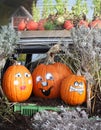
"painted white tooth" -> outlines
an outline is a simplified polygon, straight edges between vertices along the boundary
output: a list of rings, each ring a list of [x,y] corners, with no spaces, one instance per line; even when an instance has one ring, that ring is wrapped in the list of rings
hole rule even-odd
[[[45,92],[45,90],[42,91]]]
[[[78,94],[82,94],[84,90],[84,88],[75,88],[72,86],[71,85],[69,91],[72,92],[74,91],[80,93]]]
[[[84,93],[82,92],[84,91],[80,92],[77,93],[81,94]]]
[[[72,86],[70,86],[70,92],[75,91],[75,88]]]

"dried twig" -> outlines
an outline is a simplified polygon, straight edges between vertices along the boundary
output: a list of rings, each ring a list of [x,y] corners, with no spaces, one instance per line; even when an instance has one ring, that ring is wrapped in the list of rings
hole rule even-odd
[[[88,113],[92,114],[91,113],[91,86],[88,82],[87,85],[87,107]]]

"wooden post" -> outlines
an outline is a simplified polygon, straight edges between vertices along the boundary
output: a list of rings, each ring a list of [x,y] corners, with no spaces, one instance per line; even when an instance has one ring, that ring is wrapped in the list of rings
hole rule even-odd
[[[91,97],[90,99],[91,95],[91,86],[89,82],[87,82],[87,109],[89,114],[91,114]]]
[[[26,56],[26,60],[25,65],[29,70],[31,65],[32,54],[27,54]]]

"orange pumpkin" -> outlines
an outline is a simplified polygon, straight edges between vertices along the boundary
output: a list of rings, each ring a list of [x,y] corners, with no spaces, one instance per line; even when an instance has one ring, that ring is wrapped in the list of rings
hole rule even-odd
[[[63,29],[70,30],[74,27],[74,26],[71,20],[66,20],[64,23],[63,27],[65,28]]]
[[[80,20],[78,24],[78,26],[83,26],[88,28],[89,23],[87,22],[89,21],[84,20]]]
[[[100,19],[96,19],[94,20],[89,23],[89,27],[92,28],[97,28],[101,29],[101,20]]]
[[[44,26],[46,22],[46,19],[40,19],[38,23],[38,30],[45,30],[45,27]]]
[[[32,82],[32,78],[31,74],[27,68],[25,66],[21,65],[13,65],[9,67],[8,68],[4,74],[2,84],[3,90],[5,94],[10,101],[19,102],[25,101],[26,100],[30,97],[32,90],[32,86],[33,86]]]
[[[58,62],[57,61],[54,65],[56,66],[57,72],[58,70],[60,80],[64,79],[66,77],[71,74],[73,74],[73,73],[69,67],[65,64]]]
[[[61,86],[60,95],[61,93],[61,99],[66,103],[72,105],[79,105],[85,102],[86,100],[86,80],[83,76],[71,75],[67,77],[62,81]]]
[[[62,79],[68,75],[69,75],[73,72],[70,71],[69,73],[69,67],[66,71],[66,66],[61,63],[56,63],[52,64],[47,64],[49,65],[42,64],[38,65],[33,71],[32,73],[33,83],[33,92],[35,96],[43,98],[59,98],[60,96],[60,86]],[[62,76],[63,67],[64,69],[63,75]]]
[[[20,31],[24,31],[26,29],[26,25],[27,23],[23,18],[18,25],[18,30]]]
[[[37,30],[38,28],[38,22],[32,21],[34,20],[30,20],[28,21],[26,26],[27,30],[31,31],[32,30]]]

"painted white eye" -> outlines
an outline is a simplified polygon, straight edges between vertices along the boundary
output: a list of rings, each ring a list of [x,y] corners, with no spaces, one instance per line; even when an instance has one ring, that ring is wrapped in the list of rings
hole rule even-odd
[[[26,73],[25,72],[25,77],[30,77],[30,74]]]
[[[14,76],[17,77],[21,77],[21,75],[22,74],[18,73]]]
[[[47,73],[46,75],[46,79],[49,80],[53,80],[53,75],[51,73]]]
[[[79,84],[80,87],[83,87],[83,83],[81,81]]]
[[[41,76],[37,76],[36,78],[36,82],[42,81],[42,77]]]
[[[76,80],[74,83],[75,86],[79,86],[79,84]]]

